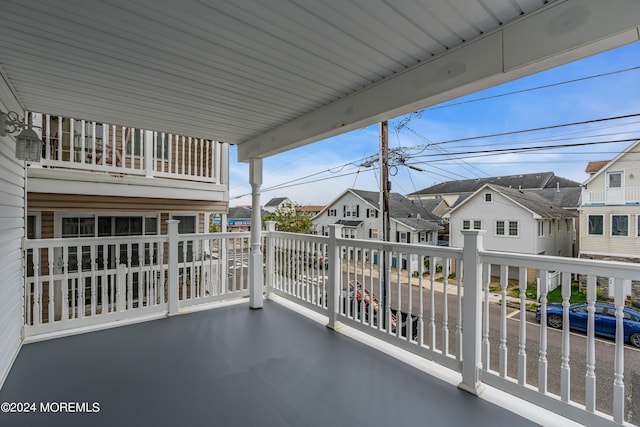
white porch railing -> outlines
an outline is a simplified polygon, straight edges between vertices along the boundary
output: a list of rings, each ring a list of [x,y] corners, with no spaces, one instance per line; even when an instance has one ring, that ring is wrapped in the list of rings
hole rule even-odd
[[[171,223],[169,233],[163,236],[51,239],[27,240],[25,247],[27,266],[27,276],[25,284],[25,323],[24,332],[26,337],[153,315],[176,314],[179,310],[221,300],[248,296],[247,270],[248,240],[246,233],[224,233],[179,235]]]
[[[266,290],[327,316],[329,327],[345,324],[459,372],[463,389],[479,394],[485,383],[588,426],[622,425],[628,420],[625,405],[635,388],[624,383],[635,378],[625,367],[625,358],[638,356],[625,345],[623,310],[625,284],[640,277],[640,265],[579,259],[492,252],[482,249],[482,231],[465,231],[465,248],[455,248],[378,242],[340,238],[340,226],[331,226],[330,237],[274,232],[272,226],[263,234]],[[170,222],[168,236],[113,238],[30,240],[26,243],[26,258],[30,266],[25,295],[25,336],[144,316],[174,314],[183,309],[214,301],[249,296],[249,233],[217,233],[201,235],[177,235],[177,224]],[[616,332],[615,341],[596,340],[594,321],[597,277],[613,278]],[[587,284],[588,328],[586,337],[569,334],[569,300],[572,276],[582,276]],[[547,327],[548,271],[557,271],[561,276],[563,327],[560,332]],[[526,318],[527,301],[525,293],[531,269],[541,278],[541,323]],[[516,310],[509,308],[508,287],[519,287]],[[610,365],[596,360],[596,354],[613,354]],[[499,298],[490,293],[491,283],[499,284]],[[579,395],[571,390],[577,383],[585,388]]]
[[[465,232],[465,247],[461,249],[342,239],[336,226],[329,237],[307,236],[271,231],[267,233],[266,284],[269,292],[288,299],[327,316],[330,327],[339,322],[367,333],[461,373],[461,388],[477,393],[487,384],[589,426],[621,425],[626,421],[625,403],[634,387],[625,388],[625,378],[636,378],[624,366],[625,357],[633,357],[637,352],[626,347],[623,331],[624,286],[627,281],[640,278],[640,265],[566,258],[491,252],[482,249],[482,237],[475,231]],[[549,271],[557,271],[561,278],[564,319],[568,318],[571,277],[586,277],[589,325],[586,337],[574,338],[569,332],[569,322],[565,320],[562,331],[550,330],[546,320]],[[609,343],[596,339],[594,325],[597,277],[612,277],[614,282],[617,331],[615,340]],[[541,280],[542,320],[540,324],[527,321],[526,310],[508,309],[507,289],[514,271],[519,292],[519,308],[527,307],[526,290],[528,281],[536,281],[527,273],[534,269]],[[596,363],[596,349],[614,354],[611,369]],[[493,281],[499,284],[500,296],[496,299],[489,290]],[[571,384],[581,384],[585,391],[579,394],[571,393]],[[317,258],[326,254],[329,262],[317,263]],[[492,266],[496,266],[499,275],[491,277]],[[554,333],[553,349],[547,337]]]
[[[590,190],[582,189],[582,205],[589,205],[593,204],[600,205],[640,204],[640,187],[623,187],[619,188],[613,188],[601,190]]]
[[[216,183],[220,183],[223,159],[221,144],[215,141],[125,127],[112,124],[100,123],[58,116],[29,113],[29,117],[35,126],[44,143],[41,164],[45,167],[104,172]]]

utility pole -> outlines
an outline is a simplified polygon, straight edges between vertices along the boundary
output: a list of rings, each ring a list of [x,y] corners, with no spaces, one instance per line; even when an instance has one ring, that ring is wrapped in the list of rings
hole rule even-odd
[[[381,189],[380,200],[383,242],[390,241],[389,196],[390,187],[389,176],[389,160],[388,137],[388,122],[384,121],[380,123],[380,172],[381,180],[380,187]],[[382,250],[380,255],[382,266],[382,274],[380,278],[383,291],[381,298],[381,305],[379,308],[380,321],[385,329],[387,328],[387,320],[388,282],[389,282],[387,260],[386,251]]]

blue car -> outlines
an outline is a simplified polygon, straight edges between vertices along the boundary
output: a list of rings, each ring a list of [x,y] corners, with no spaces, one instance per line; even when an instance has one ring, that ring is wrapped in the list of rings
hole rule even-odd
[[[606,337],[615,338],[616,325],[615,308],[614,304],[602,303],[596,303],[594,316],[595,324],[595,334]],[[634,309],[630,307],[625,306],[623,310],[624,337],[625,341],[636,347],[640,347],[640,311]],[[587,332],[588,311],[586,303],[574,304],[569,307],[569,318],[570,328],[578,331]],[[547,305],[547,322],[548,326],[558,329],[562,328],[563,322],[563,308],[561,304],[551,303]],[[536,312],[536,319],[540,322],[541,312],[540,305]]]

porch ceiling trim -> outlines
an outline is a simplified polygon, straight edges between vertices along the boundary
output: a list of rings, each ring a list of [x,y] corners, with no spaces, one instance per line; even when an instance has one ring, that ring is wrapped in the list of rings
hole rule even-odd
[[[264,157],[288,150],[433,105],[585,57],[640,40],[640,2],[629,0],[615,1],[616,4],[594,0],[567,0],[517,20],[490,34],[419,65],[405,72],[298,118],[286,124],[240,144],[238,148],[238,160],[243,161],[253,157]]]

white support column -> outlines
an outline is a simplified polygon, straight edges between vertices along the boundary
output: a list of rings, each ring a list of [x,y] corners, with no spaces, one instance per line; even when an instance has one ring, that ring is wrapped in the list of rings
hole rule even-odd
[[[263,261],[263,255],[261,249],[261,227],[260,190],[263,178],[262,167],[262,159],[258,158],[254,158],[250,160],[250,168],[249,172],[252,191],[252,206],[251,229],[251,248],[249,268],[249,288],[250,308],[255,309],[262,308],[263,304],[263,286],[264,282]]]
[[[153,177],[154,168],[155,160],[153,155],[154,149],[154,135],[153,131],[144,131],[144,158],[145,172],[145,176],[150,178]]]
[[[329,267],[329,278],[326,292],[328,316],[328,322],[327,327],[336,330],[339,324],[337,320],[337,312],[339,305],[341,265],[341,259],[340,249],[337,243],[336,239],[341,236],[342,229],[342,225],[333,224],[329,226],[329,240],[328,247]]]
[[[179,220],[167,220],[169,241],[168,246],[168,293],[169,315],[170,316],[179,314],[178,285],[178,228]]]
[[[480,381],[481,362],[482,290],[482,263],[479,252],[483,247],[483,230],[462,231],[464,236],[463,257],[463,270],[464,282],[463,321],[464,328],[463,333],[462,360],[462,381],[457,387],[476,395],[480,395],[485,387]]]

